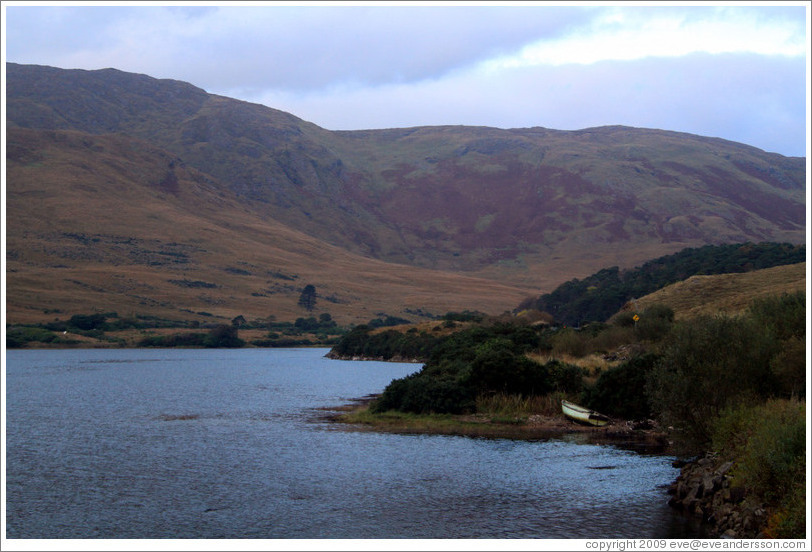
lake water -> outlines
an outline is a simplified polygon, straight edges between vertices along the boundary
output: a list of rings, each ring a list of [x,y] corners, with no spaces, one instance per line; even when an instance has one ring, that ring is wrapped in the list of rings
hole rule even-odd
[[[323,410],[381,390],[393,379],[420,369],[416,364],[335,361],[324,358],[327,349],[163,350],[111,350],[7,351],[7,538],[395,539],[400,538],[690,538],[698,535],[696,528],[668,507],[665,488],[677,475],[670,458],[567,440],[525,441],[347,431],[343,426],[323,420]]]

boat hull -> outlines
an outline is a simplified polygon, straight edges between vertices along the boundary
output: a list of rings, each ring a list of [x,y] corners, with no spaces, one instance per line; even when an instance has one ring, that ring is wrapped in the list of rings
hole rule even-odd
[[[562,400],[561,403],[562,411],[565,416],[579,423],[595,426],[597,427],[604,426],[610,423],[610,419],[606,416],[594,411],[575,404],[568,401]]]

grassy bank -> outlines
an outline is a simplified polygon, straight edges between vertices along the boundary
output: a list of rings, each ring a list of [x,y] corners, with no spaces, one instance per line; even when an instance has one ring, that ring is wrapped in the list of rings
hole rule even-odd
[[[382,412],[372,412],[369,405],[375,399],[368,399],[355,404],[337,408],[331,420],[348,425],[349,429],[387,432],[391,433],[451,435],[481,438],[540,440],[568,437],[576,437],[584,442],[596,444],[610,444],[640,451],[668,453],[668,441],[664,432],[645,424],[641,426],[627,420],[615,419],[609,426],[597,427],[578,424],[564,417],[561,411],[560,399],[567,397],[561,393],[542,397],[525,398],[515,395],[501,395],[479,398],[477,412],[466,414],[411,413],[393,410]]]

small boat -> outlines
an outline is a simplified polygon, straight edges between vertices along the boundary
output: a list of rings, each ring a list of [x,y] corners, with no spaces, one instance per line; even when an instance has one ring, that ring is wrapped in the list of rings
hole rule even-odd
[[[592,410],[580,406],[562,399],[561,404],[563,414],[574,421],[595,426],[602,426],[607,425],[611,421],[609,417]]]

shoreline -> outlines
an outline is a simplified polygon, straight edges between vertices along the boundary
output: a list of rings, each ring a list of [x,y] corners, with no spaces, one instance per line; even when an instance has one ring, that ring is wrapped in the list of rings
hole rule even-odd
[[[324,413],[320,418],[325,421],[336,424],[342,424],[347,431],[375,431],[400,434],[428,434],[460,436],[478,438],[533,440],[566,439],[588,444],[611,445],[641,453],[674,456],[666,434],[647,422],[642,424],[626,420],[616,420],[606,426],[598,427],[579,424],[566,418],[562,414],[553,416],[535,414],[523,419],[497,419],[481,414],[451,415],[412,415],[397,413],[385,413],[373,415],[368,413],[369,404],[380,395],[375,394],[351,400],[349,403],[340,406],[319,408]]]
[[[613,446],[641,454],[673,457],[672,466],[680,470],[675,479],[665,486],[664,498],[672,509],[705,525],[710,538],[763,538],[762,529],[766,514],[764,505],[750,503],[739,490],[731,489],[728,472],[736,462],[724,462],[710,454],[689,460],[678,459],[666,434],[658,428],[625,420],[615,420],[606,426],[598,427],[579,424],[560,415],[556,416],[532,415],[526,419],[513,422],[496,421],[484,415],[402,415],[398,413],[368,414],[368,405],[380,395],[374,394],[352,400],[341,406],[318,408],[322,413],[320,420],[342,426],[345,431],[367,431],[400,434],[461,436],[470,438],[527,440],[531,441],[562,440],[580,444]]]

